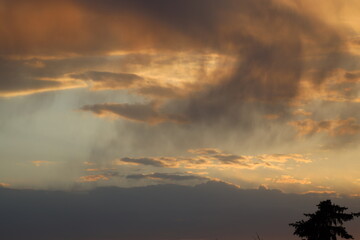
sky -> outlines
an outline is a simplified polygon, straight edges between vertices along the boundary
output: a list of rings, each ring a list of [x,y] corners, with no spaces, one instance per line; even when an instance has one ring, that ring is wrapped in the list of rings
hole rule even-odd
[[[265,200],[291,202],[311,209],[322,198],[332,198],[348,204],[350,208],[357,208],[360,195],[360,3],[356,0],[304,0],[298,1],[276,0],[170,0],[49,0],[0,0],[0,193],[8,199],[17,194],[25,199],[67,198],[70,206],[75,208],[80,200],[86,202],[92,210],[97,203],[93,198],[108,202],[112,191],[116,199],[121,196],[150,196],[150,207],[157,191],[193,194],[194,189],[204,189],[196,199],[186,198],[187,203],[201,199],[209,202],[208,209],[194,202],[194,220],[203,211],[209,215],[216,201],[205,196],[225,191],[230,200],[220,200],[219,205],[246,196],[250,199],[262,198],[261,203],[270,213],[272,208]],[[169,234],[161,237],[165,239],[211,239],[201,230],[213,225],[203,220],[198,230],[190,229],[191,221],[186,222],[187,235],[176,235],[180,229],[168,228]],[[83,231],[69,232],[59,239],[84,239]],[[284,205],[281,212],[296,213],[302,212],[289,203]],[[98,233],[93,239],[119,239],[117,234],[106,236]],[[168,206],[185,210],[187,205],[181,205],[173,199]],[[220,233],[227,232],[229,238],[239,236],[222,226]],[[279,230],[276,234],[270,232],[263,238],[282,238]],[[239,206],[232,205],[224,212],[229,213],[239,211]],[[45,239],[54,238],[51,226],[49,232],[41,236]],[[83,200],[75,196],[79,192],[89,192]],[[28,206],[26,200],[17,202],[19,208]],[[126,239],[145,239],[130,233]],[[224,224],[242,216],[232,215]],[[57,207],[46,206],[52,209],[60,208],[61,203],[53,202]],[[152,227],[148,235],[161,230]],[[41,239],[34,229],[33,238]],[[109,210],[100,209],[100,216]],[[158,222],[165,226],[165,217]],[[126,191],[140,192],[133,195]],[[273,198],[273,191],[279,196]]]

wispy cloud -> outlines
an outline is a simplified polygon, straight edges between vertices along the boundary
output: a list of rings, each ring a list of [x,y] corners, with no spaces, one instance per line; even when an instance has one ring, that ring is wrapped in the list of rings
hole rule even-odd
[[[0,183],[0,188],[4,188],[12,186],[11,185],[7,183],[1,182]]]
[[[219,168],[232,168],[255,169],[260,167],[267,168],[282,169],[284,164],[291,162],[296,163],[312,163],[311,159],[301,154],[266,154],[251,156],[245,155],[244,156],[226,153],[218,149],[208,148],[204,148],[200,149],[190,149],[188,151],[198,156],[190,157],[154,157],[132,158],[126,157],[118,159],[114,161],[114,165],[140,165],[161,168],[181,168],[196,169]]]
[[[57,162],[47,161],[39,160],[35,160],[37,161],[31,161],[32,164],[37,167],[49,165],[57,164]]]
[[[152,173],[148,174],[137,174],[127,175],[126,178],[129,179],[139,180],[143,179],[158,180],[180,181],[189,181],[198,180],[202,181],[206,180],[206,181],[210,180],[210,178],[201,176],[199,175],[179,174],[159,173]]]
[[[298,179],[292,176],[288,175],[282,175],[281,177],[277,178],[267,178],[266,180],[274,183],[281,184],[300,184],[304,185],[311,184],[311,183],[310,179],[306,178],[302,179]]]
[[[75,79],[82,80],[89,83],[88,84],[91,90],[97,90],[118,89],[127,89],[132,87],[135,83],[139,81],[144,80],[143,78],[135,74],[125,73],[103,72],[91,71],[75,74],[71,74],[70,77]]]
[[[89,169],[91,170],[87,169],[84,171],[90,172],[98,172],[98,174],[95,174],[83,176],[79,177],[77,181],[83,183],[90,182],[107,181],[113,178],[114,177],[118,177],[119,175],[119,173],[115,171],[113,170],[115,169],[111,169],[105,168],[107,169]]]
[[[108,116],[118,118],[123,118],[128,120],[142,122],[150,124],[155,124],[165,122],[169,122],[184,123],[186,120],[182,117],[178,115],[173,115],[165,113],[162,113],[159,107],[156,103],[142,104],[124,104],[108,103],[103,104],[87,105],[81,108],[85,111],[90,111],[100,116]]]
[[[78,180],[80,182],[96,182],[102,180],[107,181],[111,179],[107,176],[100,174],[96,175],[81,176]]]
[[[346,119],[327,120],[317,121],[309,119],[294,121],[289,122],[288,124],[296,128],[299,136],[311,135],[316,133],[320,133],[324,132],[331,136],[354,135],[360,133],[360,125],[359,121],[355,118],[350,118]]]

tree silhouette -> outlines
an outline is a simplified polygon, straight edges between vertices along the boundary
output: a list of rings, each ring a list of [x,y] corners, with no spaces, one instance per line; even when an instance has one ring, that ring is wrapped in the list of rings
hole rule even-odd
[[[304,214],[305,216],[310,218],[306,221],[302,220],[288,225],[295,227],[294,235],[301,237],[302,239],[313,240],[336,240],[338,236],[342,238],[349,239],[353,239],[353,236],[347,233],[344,227],[342,226],[344,222],[352,220],[355,217],[359,217],[360,213],[344,213],[344,211],[348,209],[345,207],[341,207],[332,203],[330,200],[320,202],[318,205],[318,209],[315,213],[311,214]]]

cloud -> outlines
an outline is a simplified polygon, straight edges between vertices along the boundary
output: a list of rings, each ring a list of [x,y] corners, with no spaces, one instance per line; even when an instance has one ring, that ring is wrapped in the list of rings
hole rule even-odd
[[[192,157],[158,157],[136,158],[121,158],[113,162],[118,165],[140,165],[157,167],[166,168],[178,168],[199,169],[203,169],[207,168],[224,166],[229,165],[238,166],[238,167],[242,166],[246,168],[252,166],[248,160],[240,156],[223,154],[223,155],[202,156]]]
[[[18,96],[17,91],[31,87],[31,91],[22,92],[22,95],[34,94],[40,92],[52,91],[70,88],[70,83],[73,88],[77,87],[86,88],[90,90],[122,90],[124,89],[133,94],[153,100],[163,99],[184,98],[190,92],[195,91],[200,88],[200,84],[195,84],[199,76],[198,71],[210,72],[214,71],[221,60],[222,56],[218,54],[213,56],[209,56],[205,53],[197,53],[191,52],[183,53],[179,58],[179,53],[175,52],[160,53],[158,52],[145,52],[133,53],[129,51],[125,51],[117,55],[109,56],[105,55],[93,56],[73,56],[48,58],[44,58],[37,56],[31,57],[1,58],[0,65],[4,69],[0,74],[0,84],[5,92],[6,85],[16,86],[16,89],[8,89],[7,96]],[[58,83],[64,85],[56,88],[47,88],[37,85],[39,80],[43,80],[44,85],[46,80],[54,84]],[[205,70],[201,70],[203,65],[208,65]]]
[[[312,161],[307,157],[301,154],[264,154],[251,156],[247,155],[242,156],[231,154],[221,153],[223,154],[218,154],[212,155],[212,158],[219,162],[223,166],[229,165],[229,167],[238,167],[242,168],[255,169],[259,167],[279,169],[280,170],[282,169],[284,164],[288,164],[289,162],[300,163],[311,163]]]
[[[70,77],[76,79],[83,80],[89,82],[89,86],[91,90],[97,90],[118,89],[125,89],[129,88],[135,84],[136,82],[144,80],[143,78],[135,74],[125,73],[102,72],[92,71],[87,71],[89,72],[75,74],[71,74]]]
[[[96,174],[84,176],[79,177],[78,182],[86,183],[87,182],[92,182],[105,181],[109,181],[111,178],[119,176],[119,173],[114,171],[114,169],[112,168],[105,168],[103,169],[87,169],[84,171],[91,172],[101,172],[98,174]]]
[[[311,183],[310,179],[305,178],[303,179],[297,179],[292,176],[288,175],[283,175],[279,178],[267,178],[266,180],[274,183],[283,184],[300,184],[304,185],[311,184]]]
[[[7,57],[17,57],[42,56],[55,57],[92,56],[97,55],[108,56],[115,52],[137,53],[147,51],[153,51],[159,54],[170,52],[174,55],[185,52],[194,52],[225,56],[223,60],[211,74],[201,74],[212,65],[210,61],[199,70],[195,85],[191,87],[197,90],[185,99],[164,103],[164,109],[171,109],[175,115],[179,115],[193,123],[213,123],[220,119],[227,119],[234,124],[244,117],[241,113],[241,105],[248,101],[279,103],[287,102],[298,95],[302,74],[308,67],[305,60],[311,50],[320,53],[314,65],[317,71],[312,81],[317,85],[336,67],[344,42],[340,31],[330,26],[305,8],[295,4],[291,7],[279,1],[268,1],[254,2],[230,0],[220,1],[212,0],[188,1],[174,0],[170,2],[159,0],[149,2],[144,0],[96,1],[69,0],[45,3],[40,0],[36,0],[29,4],[23,0],[15,2],[9,1],[2,5],[8,14],[2,16],[0,21],[6,23],[0,32],[1,54]],[[94,84],[93,89],[116,88],[124,88],[131,85],[128,77],[108,74],[103,71],[92,71],[84,71]],[[174,93],[183,96],[181,88],[155,85],[142,87],[136,91],[140,94],[161,97],[169,97]],[[193,72],[193,67],[190,63],[183,72]],[[101,83],[95,79],[103,79],[104,75],[111,79]],[[41,69],[42,64],[33,64],[36,68]],[[68,73],[81,72],[82,68]],[[163,115],[169,115],[170,111],[164,111]],[[39,13],[40,7],[47,10]],[[200,91],[198,85],[202,86]]]
[[[165,168],[194,168],[194,169],[210,167],[211,163],[210,159],[194,157],[183,157],[180,156],[176,157],[149,157],[135,158],[131,158],[127,157],[118,159],[113,162],[116,165],[139,165],[156,167]]]
[[[324,132],[331,136],[354,135],[360,133],[360,125],[357,119],[352,117],[347,119],[327,120],[317,121],[309,119],[294,121],[289,122],[288,124],[294,127],[298,131],[298,135],[301,136],[312,135],[316,133],[320,133]]]
[[[100,116],[112,116],[129,120],[147,123],[150,124],[156,124],[164,122],[169,122],[184,123],[185,121],[181,116],[177,115],[168,114],[160,112],[156,103],[142,104],[127,104],[107,103],[102,104],[87,105],[81,108],[85,111],[90,111]]]
[[[113,168],[88,168],[86,169],[85,170],[85,171],[92,172],[101,172],[113,170],[117,170]]]
[[[264,154],[251,156],[247,155],[241,156],[239,155],[226,153],[218,149],[210,148],[203,148],[199,149],[190,149],[187,151],[197,156],[191,157],[185,157],[181,156],[175,157],[152,157],[132,158],[126,157],[115,160],[112,164],[119,165],[136,165],[149,166],[159,168],[175,168],[198,169],[221,168],[232,168],[255,169],[260,167],[277,169],[281,170],[285,164],[302,163],[312,163],[311,159],[301,154]]]
[[[22,61],[8,60],[0,57],[0,97],[10,97],[14,96],[25,95],[42,92],[64,90],[66,89],[81,88],[85,86],[81,81],[76,81],[71,79],[63,78],[55,78],[40,76],[42,75],[37,73],[42,70],[35,69],[31,66],[27,65],[27,61]]]
[[[94,182],[102,180],[107,181],[111,179],[107,176],[100,174],[96,174],[98,175],[91,175],[85,176],[81,176],[78,181],[81,182]]]
[[[295,109],[297,110],[293,111],[293,115],[297,116],[298,115],[307,116],[311,116],[312,114],[312,112],[305,111],[304,109]]]
[[[128,164],[143,165],[147,165],[157,167],[165,167],[172,166],[172,164],[166,163],[166,161],[154,158],[132,158],[124,157],[126,158],[122,158],[116,162],[120,164],[123,163]]]
[[[10,187],[10,184],[6,183],[0,182],[0,188],[5,188]]]
[[[328,76],[324,78],[323,82],[321,86],[315,87],[311,80],[305,78],[300,84],[300,92],[293,102],[296,105],[303,105],[308,103],[312,101],[325,101],[335,103],[342,102],[347,103],[356,103],[360,102],[360,99],[358,93],[360,90],[360,83],[357,77],[359,75],[358,71],[354,71],[350,72],[345,69],[341,68],[336,68],[329,72]],[[347,60],[350,62],[359,61],[355,59],[353,60]]]
[[[56,164],[56,162],[47,161],[37,160],[35,161],[31,161],[31,162],[34,166],[38,167],[46,165],[49,165]]]
[[[316,194],[323,195],[332,196],[336,196],[336,192],[335,191],[327,190],[310,190],[312,191],[307,191],[302,194]]]
[[[255,158],[260,159],[266,162],[282,163],[286,163],[290,161],[293,161],[299,163],[311,163],[312,161],[307,157],[301,154],[264,154],[256,156],[255,157]]]
[[[205,177],[197,175],[188,175],[180,174],[160,173],[152,173],[150,174],[137,174],[127,175],[126,178],[129,179],[139,180],[144,179],[156,180],[165,181],[187,181],[200,180],[202,181],[207,180],[208,182],[209,178],[207,177]]]
[[[350,82],[355,82],[360,83],[360,72],[356,71],[354,72],[346,72],[345,75],[345,79]]]
[[[221,163],[226,164],[232,164],[236,165],[237,164],[241,165],[250,166],[247,164],[248,160],[246,157],[230,154],[223,153],[221,154],[216,154],[212,156],[215,159]]]
[[[137,88],[133,92],[139,95],[147,97],[153,99],[164,99],[181,98],[186,96],[186,90],[183,88],[178,87],[169,85],[165,86],[157,85],[148,85],[150,86],[145,86]]]

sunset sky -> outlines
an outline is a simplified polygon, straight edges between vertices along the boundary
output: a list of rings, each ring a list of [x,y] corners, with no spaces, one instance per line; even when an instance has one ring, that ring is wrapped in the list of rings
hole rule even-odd
[[[271,191],[307,201],[311,207],[318,200],[311,201],[305,196],[323,196],[340,199],[354,207],[359,207],[360,189],[360,2],[356,0],[255,0],[35,0],[0,0],[0,188],[18,192],[33,190],[41,195],[43,191],[95,191],[104,187],[118,187],[124,191],[131,189],[153,189],[150,185],[173,184],[174,188],[185,187],[186,191],[201,186],[216,185],[216,191],[230,188],[234,191]],[[209,239],[190,236],[183,238],[172,238],[167,235],[166,239]],[[76,238],[66,237],[63,239],[86,239],[81,234]],[[96,237],[92,239],[121,239],[110,236],[106,238]]]

